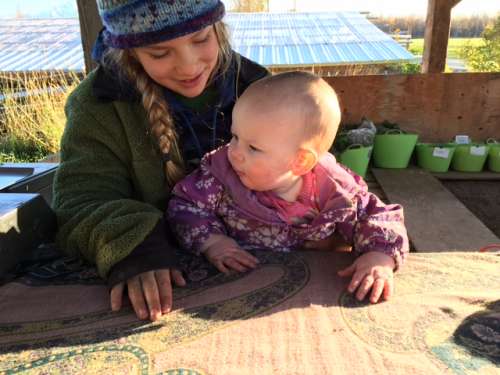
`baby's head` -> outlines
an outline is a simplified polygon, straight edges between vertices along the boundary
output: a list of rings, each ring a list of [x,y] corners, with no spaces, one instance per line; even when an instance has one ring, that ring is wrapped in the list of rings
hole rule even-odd
[[[329,150],[334,139],[340,122],[340,109],[335,91],[322,79],[312,74],[298,71],[279,74],[264,78],[252,84],[238,100],[233,111],[232,140],[229,147],[229,160],[245,185],[254,190],[276,190],[311,170],[317,163],[320,157]]]

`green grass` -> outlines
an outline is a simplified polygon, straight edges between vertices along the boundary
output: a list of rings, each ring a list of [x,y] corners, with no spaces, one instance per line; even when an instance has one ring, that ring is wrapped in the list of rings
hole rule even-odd
[[[448,49],[447,58],[460,58],[460,51],[462,47],[469,43],[473,46],[480,46],[483,42],[483,38],[450,38],[448,45]],[[421,39],[412,39],[409,49],[413,54],[418,55],[422,55],[423,51],[424,39],[420,38]]]

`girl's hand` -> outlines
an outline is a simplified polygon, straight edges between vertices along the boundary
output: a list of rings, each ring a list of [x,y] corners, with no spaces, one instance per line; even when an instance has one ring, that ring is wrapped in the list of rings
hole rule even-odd
[[[145,272],[135,276],[127,280],[127,285],[128,295],[134,310],[138,318],[143,320],[148,318],[152,321],[155,321],[165,314],[171,311],[172,305],[172,294],[171,279],[178,286],[184,286],[186,283],[180,271],[172,269],[162,269],[158,270]],[[125,282],[114,285],[110,292],[111,306],[112,311],[117,311],[121,309]]]
[[[250,269],[256,268],[259,262],[258,259],[239,247],[233,239],[223,235],[211,235],[204,245],[202,252],[206,257],[217,269],[223,273],[228,274],[231,270],[235,270],[239,272],[244,272]]]
[[[355,260],[352,265],[338,272],[339,276],[345,277],[353,275],[347,289],[349,293],[354,293],[357,288],[356,297],[359,301],[363,300],[371,288],[370,303],[377,303],[382,295],[385,301],[392,296],[394,287],[393,272],[395,265],[394,259],[390,256],[380,252],[372,251],[362,255]]]

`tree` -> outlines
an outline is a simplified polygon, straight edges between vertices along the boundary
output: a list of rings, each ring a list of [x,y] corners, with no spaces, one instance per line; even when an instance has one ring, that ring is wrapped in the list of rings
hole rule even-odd
[[[230,11],[237,12],[265,12],[269,11],[269,0],[233,0],[233,6]]]
[[[485,29],[482,34],[483,43],[479,46],[473,46],[469,44],[464,46],[460,54],[462,58],[466,59],[467,63],[473,71],[492,72],[500,71],[500,14],[492,25],[488,25]]]

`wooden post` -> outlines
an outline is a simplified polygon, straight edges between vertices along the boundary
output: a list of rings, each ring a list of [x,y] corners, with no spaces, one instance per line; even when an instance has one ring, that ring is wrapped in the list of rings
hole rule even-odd
[[[92,48],[98,34],[102,27],[102,24],[98,12],[96,2],[95,0],[77,0],[78,11],[79,15],[81,34],[82,44],[84,52],[85,69],[87,73],[91,71],[96,66],[91,57]]]
[[[447,48],[450,31],[451,17],[451,9],[462,0],[428,0],[428,4],[424,44],[422,69],[422,73],[439,73],[444,72],[446,64]]]

